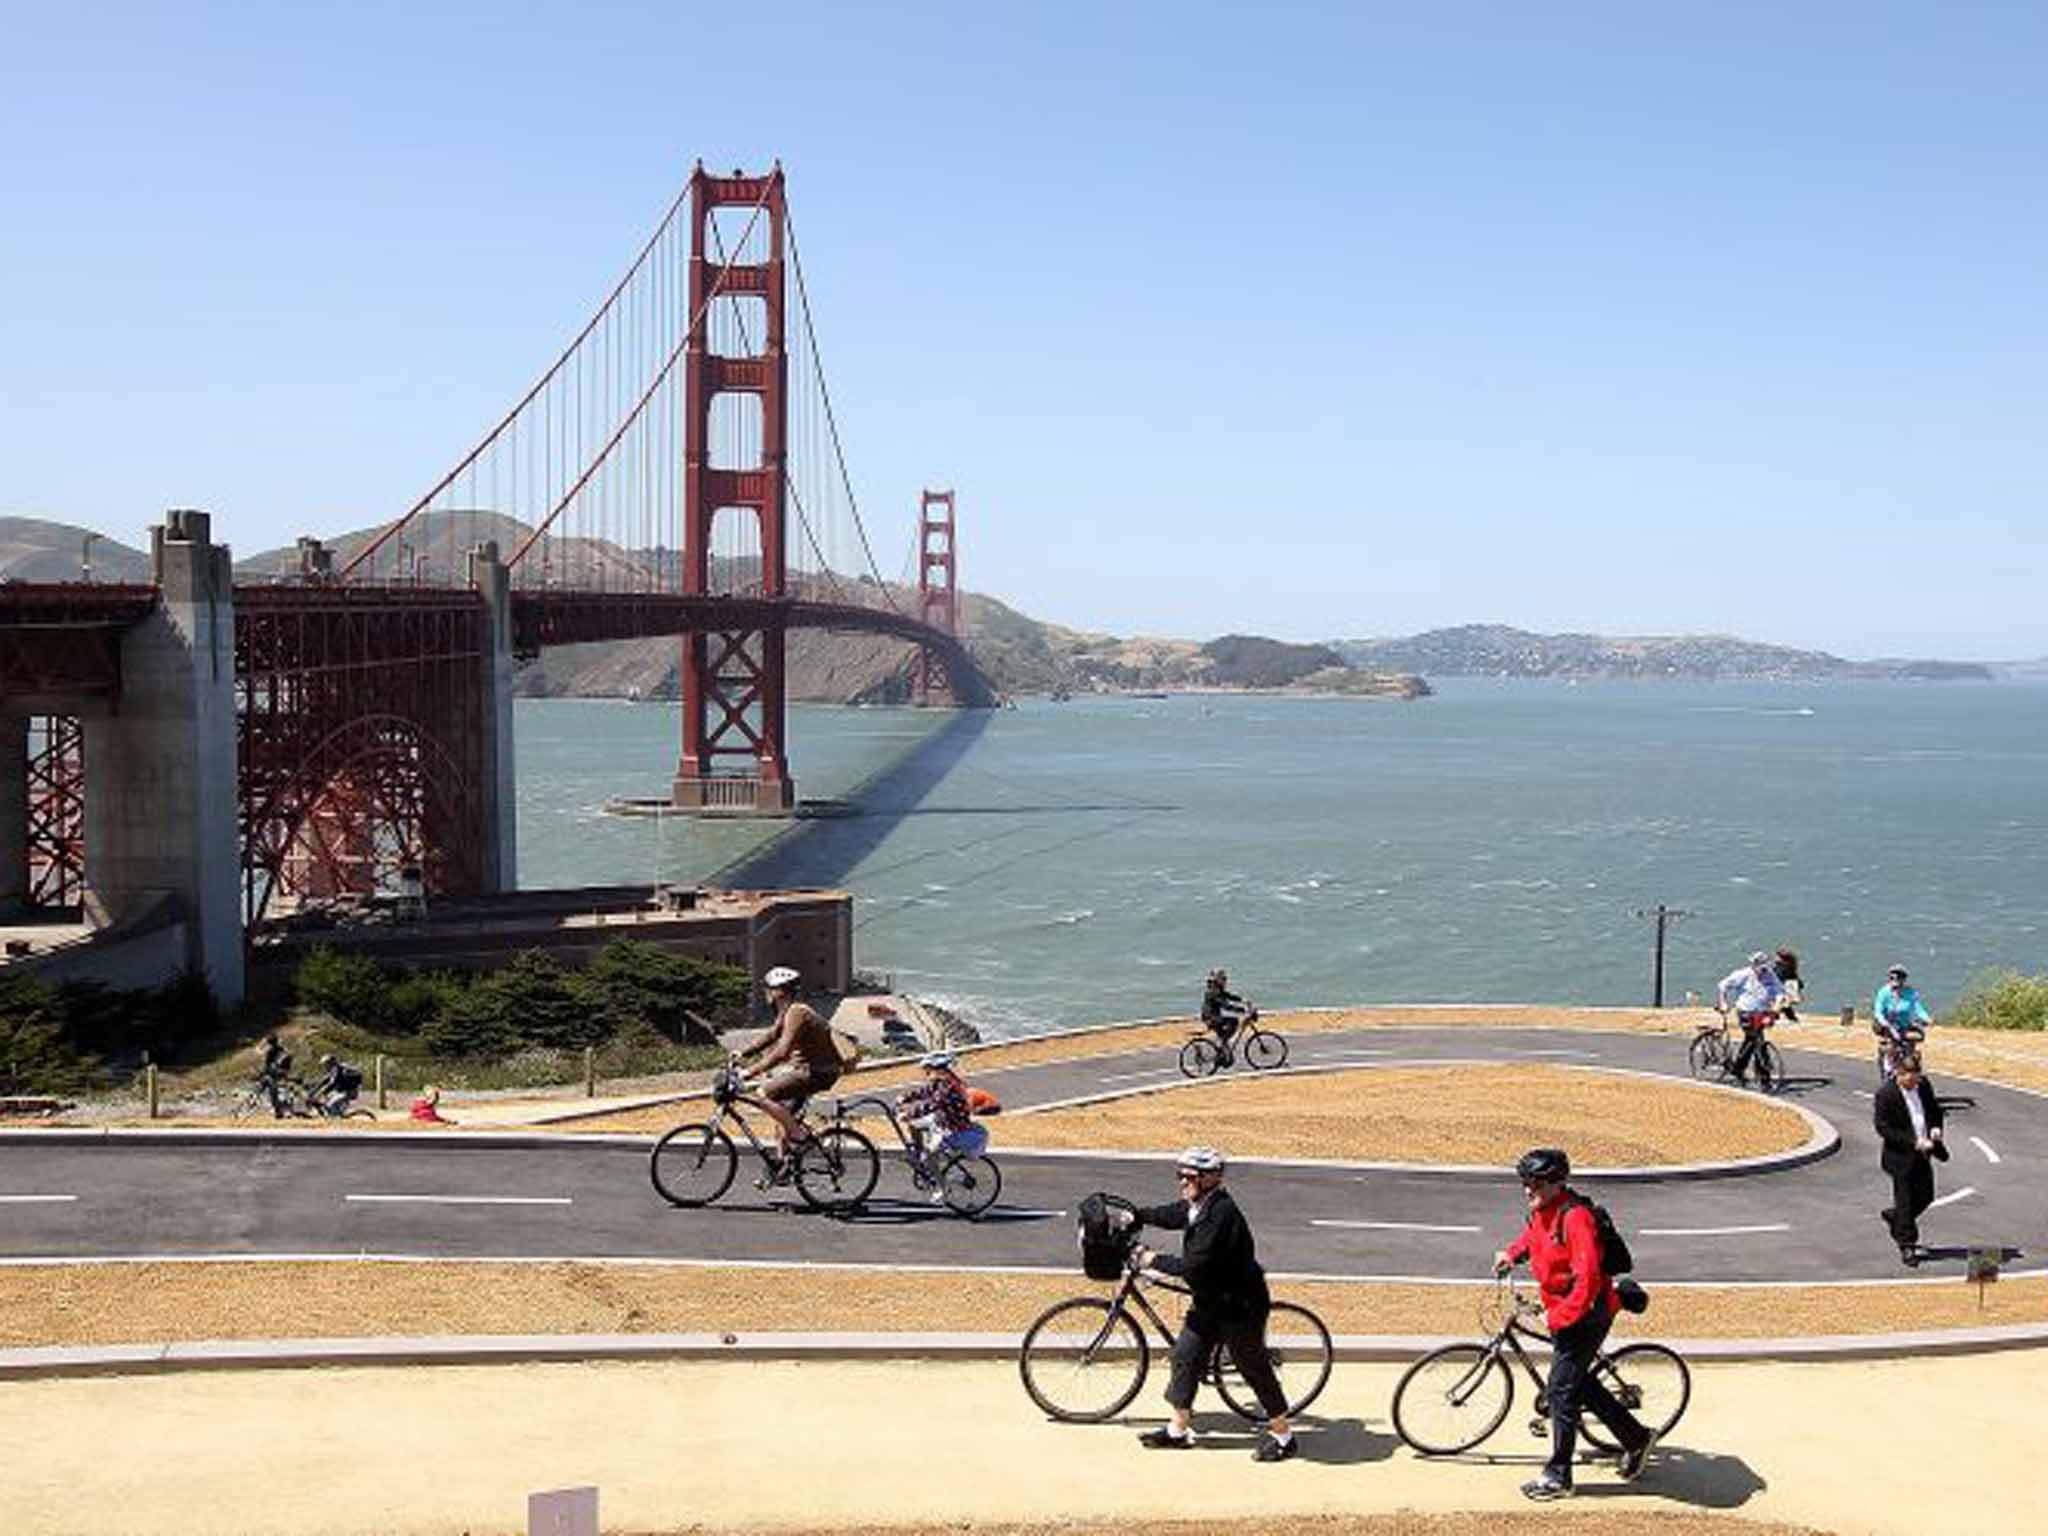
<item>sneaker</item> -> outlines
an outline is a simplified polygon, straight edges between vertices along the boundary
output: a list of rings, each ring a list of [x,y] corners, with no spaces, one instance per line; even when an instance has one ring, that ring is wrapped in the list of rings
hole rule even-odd
[[[1253,1453],[1252,1460],[1261,1463],[1274,1463],[1294,1458],[1300,1454],[1299,1438],[1290,1436],[1284,1443],[1269,1434],[1263,1437]]]
[[[1175,1435],[1167,1426],[1160,1426],[1140,1434],[1138,1438],[1141,1445],[1150,1449],[1191,1449],[1195,1441],[1193,1434]]]
[[[1900,1260],[1907,1268],[1918,1268],[1924,1256],[1923,1250],[1916,1245],[1900,1245]]]
[[[933,1187],[928,1196],[928,1203],[935,1205],[944,1205],[946,1198],[944,1188]]]
[[[1520,1491],[1528,1499],[1539,1502],[1547,1502],[1572,1497],[1575,1490],[1571,1484],[1559,1480],[1546,1474],[1523,1484]]]
[[[1623,1450],[1617,1464],[1617,1473],[1622,1482],[1634,1482],[1645,1467],[1647,1457],[1656,1444],[1659,1435],[1654,1431],[1650,1431],[1641,1445],[1633,1450]]]

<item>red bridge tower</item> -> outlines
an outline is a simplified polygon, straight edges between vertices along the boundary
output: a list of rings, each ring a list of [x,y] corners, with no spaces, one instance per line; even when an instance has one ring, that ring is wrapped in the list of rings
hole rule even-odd
[[[691,179],[690,329],[686,343],[682,589],[685,595],[710,595],[713,522],[720,510],[735,510],[758,520],[760,560],[759,595],[772,600],[787,596],[786,521],[787,361],[784,322],[785,186],[779,165],[765,177],[711,176],[699,164]],[[683,744],[671,798],[677,808],[789,812],[795,807],[786,748],[785,629],[777,619],[760,628],[687,633],[682,650]],[[715,399],[729,393],[756,395],[761,406],[760,461],[750,466],[714,467],[710,460],[710,429]],[[720,355],[709,348],[711,303],[722,298],[759,299],[764,309],[761,350],[753,355]],[[708,258],[705,241],[715,209],[748,208],[767,225],[765,262]],[[741,249],[721,254],[740,259],[754,243],[743,240]]]
[[[951,489],[940,491],[926,490],[922,494],[919,524],[918,618],[951,636],[958,636],[955,495]],[[949,692],[944,668],[930,648],[919,648],[914,701],[923,707],[932,704],[934,692]]]

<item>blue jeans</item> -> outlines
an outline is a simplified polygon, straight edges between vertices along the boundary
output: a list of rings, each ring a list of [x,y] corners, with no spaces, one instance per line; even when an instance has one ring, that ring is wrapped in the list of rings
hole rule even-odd
[[[1546,1391],[1552,1429],[1552,1453],[1545,1470],[1550,1478],[1569,1487],[1572,1482],[1573,1460],[1581,1410],[1591,1410],[1623,1448],[1631,1450],[1647,1442],[1648,1432],[1592,1373],[1592,1363],[1611,1327],[1611,1318],[1596,1305],[1595,1312],[1553,1335],[1553,1353]]]

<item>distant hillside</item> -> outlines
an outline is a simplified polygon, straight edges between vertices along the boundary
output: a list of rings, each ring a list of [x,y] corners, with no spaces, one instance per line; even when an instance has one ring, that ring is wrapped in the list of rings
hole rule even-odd
[[[94,530],[63,523],[27,517],[0,516],[0,580],[46,583],[81,581],[83,542]],[[152,576],[148,554],[102,536],[96,536],[90,550],[91,580],[106,583],[148,582]]]
[[[1842,678],[1944,680],[1990,680],[1992,669],[1980,663],[1918,660],[1849,661],[1828,653],[1769,645],[1728,636],[1669,636],[1613,637],[1579,633],[1540,634],[1501,625],[1471,625],[1434,630],[1406,638],[1338,641],[1332,645],[1352,665],[1415,671],[1434,676],[1803,680]]]

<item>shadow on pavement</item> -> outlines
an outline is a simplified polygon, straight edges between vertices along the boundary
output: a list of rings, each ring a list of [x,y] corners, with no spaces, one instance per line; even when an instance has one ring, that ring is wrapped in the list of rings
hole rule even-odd
[[[1741,1508],[1769,1485],[1742,1457],[1660,1446],[1653,1454],[1640,1479],[1634,1483],[1576,1480],[1579,1498],[1623,1498],[1633,1496],[1655,1496],[1703,1509],[1726,1510]]]
[[[1061,1213],[1032,1209],[1011,1209],[998,1204],[974,1218],[961,1217],[942,1205],[884,1198],[870,1200],[857,1209],[840,1214],[839,1219],[851,1226],[905,1226],[937,1221],[992,1225],[1057,1220]]]
[[[1364,1421],[1352,1417],[1329,1419],[1305,1413],[1293,1419],[1303,1461],[1334,1465],[1359,1465],[1388,1460],[1398,1442],[1392,1434],[1371,1430]],[[1264,1426],[1251,1424],[1234,1414],[1198,1410],[1191,1421],[1198,1437],[1193,1449],[1248,1457],[1264,1434]],[[1126,1415],[1111,1422],[1118,1427],[1139,1431],[1166,1423],[1162,1415]]]

